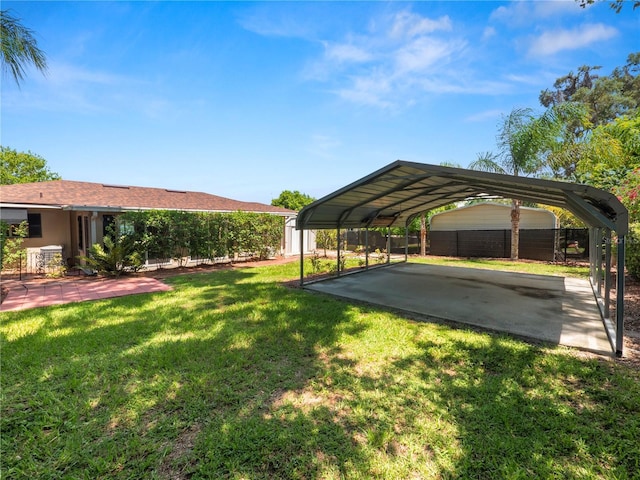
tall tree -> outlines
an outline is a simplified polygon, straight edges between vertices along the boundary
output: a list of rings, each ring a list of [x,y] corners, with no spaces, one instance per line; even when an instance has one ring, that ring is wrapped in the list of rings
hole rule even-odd
[[[584,150],[584,154],[577,167],[577,176],[579,181],[617,194],[630,212],[632,221],[640,221],[637,203],[639,199],[636,194],[640,169],[640,112],[631,117],[621,117],[608,124],[597,127],[593,132]]]
[[[0,33],[1,55],[3,72],[9,71],[18,85],[24,78],[26,66],[32,65],[44,74],[47,69],[47,62],[44,52],[38,48],[37,42],[32,31],[21,24],[19,19],[11,15],[9,10],[0,10]]]
[[[632,5],[634,10],[640,6],[640,0],[635,0],[631,1],[627,0],[600,0],[603,1],[609,1],[610,6],[616,13],[620,13],[622,9],[625,4]],[[582,8],[586,8],[589,5],[593,4],[597,0],[576,0]]]
[[[8,147],[0,146],[0,185],[5,185],[21,183],[38,182],[52,180],[57,180],[61,178],[58,174],[49,170],[45,159],[37,154],[20,152]]]
[[[277,199],[272,199],[271,204],[273,206],[277,206],[297,211],[316,200],[315,198],[303,193],[297,191],[283,190]]]
[[[640,110],[640,52],[628,54],[627,62],[624,66],[615,68],[610,75],[598,75],[594,73],[602,67],[596,66],[581,66],[576,73],[572,71],[568,74],[559,78],[554,82],[553,89],[544,89],[539,96],[540,103],[545,107],[556,106],[566,102],[573,102],[582,103],[589,108],[591,116],[590,120],[594,127],[607,123],[622,115],[628,115]]]
[[[479,154],[477,160],[470,165],[471,169],[521,176],[535,175],[542,171],[545,166],[545,158],[544,154],[553,149],[553,145],[558,136],[559,126],[557,112],[553,109],[547,110],[543,115],[536,117],[531,109],[516,108],[504,117],[497,138],[499,154],[488,152]],[[515,260],[519,258],[519,229],[521,200],[511,199],[511,258]]]

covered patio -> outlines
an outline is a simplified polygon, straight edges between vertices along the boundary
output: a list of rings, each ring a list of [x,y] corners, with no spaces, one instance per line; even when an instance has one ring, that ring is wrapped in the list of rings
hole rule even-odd
[[[301,210],[297,219],[297,226],[302,236],[305,229],[339,229],[382,227],[407,227],[414,217],[426,211],[456,202],[474,199],[511,198],[565,208],[582,220],[589,227],[590,245],[590,290],[591,306],[599,312],[600,331],[606,332],[612,351],[622,357],[624,330],[623,320],[624,304],[624,274],[616,275],[612,264],[612,244],[615,237],[616,249],[616,272],[624,272],[625,237],[628,232],[628,212],[614,195],[590,186],[417,163],[398,160],[320,199]],[[433,299],[436,295],[408,290],[391,281],[385,287],[389,296],[424,297],[420,313],[447,318],[435,310]],[[367,257],[365,272],[352,277],[351,284],[361,283],[359,288],[366,288],[365,278],[372,273]],[[575,318],[591,315],[592,309],[579,301],[573,309]],[[343,282],[332,293],[346,289],[339,260],[337,261],[337,279],[327,281],[327,286],[336,281]],[[615,318],[611,318],[609,307],[615,279]],[[550,321],[543,325],[547,332],[534,337],[544,339],[555,328]],[[300,257],[300,283],[305,287],[304,256]],[[416,283],[421,284],[430,276],[441,279],[443,274],[431,271]],[[469,295],[452,301],[472,304],[477,298]],[[543,310],[542,302],[534,301],[528,310]],[[523,309],[519,308],[510,313],[512,320],[521,317]],[[474,281],[478,287],[487,281],[486,275]],[[472,324],[472,317],[455,320]],[[499,305],[493,304],[488,311],[496,311]],[[602,350],[599,341],[597,346],[589,349]],[[331,287],[312,287],[329,291]],[[408,251],[405,245],[405,263],[408,258]],[[340,257],[340,242],[338,242],[338,260]],[[536,288],[525,285],[524,290]],[[588,329],[578,324],[575,328]]]

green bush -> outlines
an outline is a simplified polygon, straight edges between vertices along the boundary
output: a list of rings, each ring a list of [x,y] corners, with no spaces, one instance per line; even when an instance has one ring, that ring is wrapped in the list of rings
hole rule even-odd
[[[162,211],[128,212],[120,216],[118,222],[133,225],[127,235],[151,258],[166,261],[173,259],[180,263],[187,255],[193,259],[207,259],[244,254],[266,258],[279,251],[284,230],[282,218],[274,215],[248,212],[212,213],[199,213],[176,211]]]
[[[630,275],[636,278],[640,279],[640,223],[632,223],[630,226],[629,234],[626,239],[626,250],[625,261],[627,270]]]
[[[142,257],[129,237],[123,235],[116,237],[115,241],[109,236],[104,237],[104,247],[99,244],[92,245],[89,250],[89,256],[80,258],[85,260],[88,266],[99,273],[105,274],[111,276],[119,276],[123,273],[130,271],[137,271],[141,269],[144,263]]]
[[[26,221],[17,226],[11,226],[4,222],[0,222],[0,270],[17,270],[26,268],[26,252],[23,246],[24,238],[28,237],[28,225]]]

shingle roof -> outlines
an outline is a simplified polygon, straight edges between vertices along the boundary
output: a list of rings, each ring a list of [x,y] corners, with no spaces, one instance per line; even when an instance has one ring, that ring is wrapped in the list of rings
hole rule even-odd
[[[244,202],[201,192],[183,191],[167,189],[105,184],[64,180],[7,185],[0,186],[0,202],[6,204],[45,205],[73,209],[89,209],[93,207],[99,209],[127,210],[134,209],[160,209],[226,212],[233,211],[242,211],[268,213],[284,215],[296,213],[287,209],[254,202]]]

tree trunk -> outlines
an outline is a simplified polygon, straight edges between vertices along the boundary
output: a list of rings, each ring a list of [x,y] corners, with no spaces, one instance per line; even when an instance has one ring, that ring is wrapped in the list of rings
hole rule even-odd
[[[521,200],[512,199],[511,220],[511,259],[516,261],[519,257],[519,236],[520,208]]]
[[[421,214],[420,229],[420,255],[422,256],[426,256],[426,240],[427,236],[426,229],[426,217],[424,213]]]

